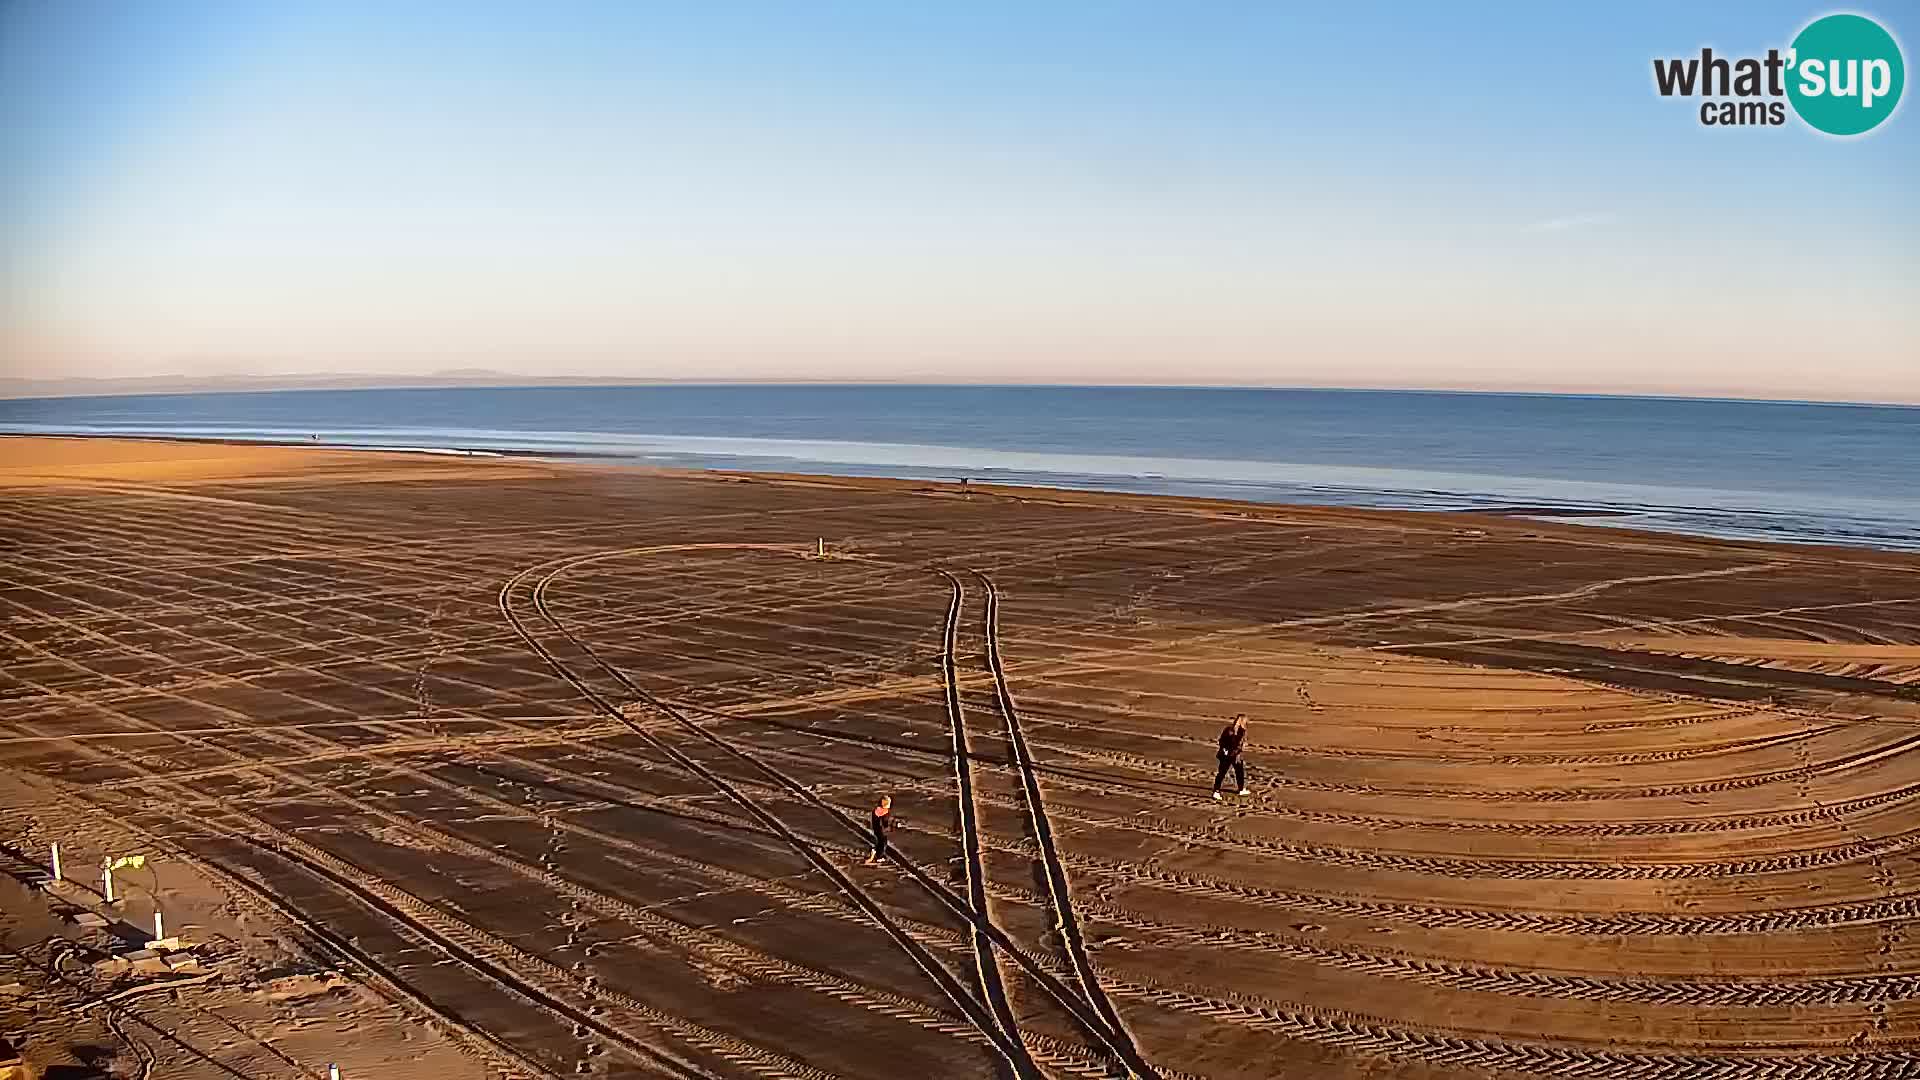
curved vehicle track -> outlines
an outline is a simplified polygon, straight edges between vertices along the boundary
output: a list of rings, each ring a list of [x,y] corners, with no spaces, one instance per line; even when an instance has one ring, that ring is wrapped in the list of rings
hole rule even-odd
[[[1050,901],[1064,948],[1085,997],[1107,1024],[1129,1067],[1145,1078],[1154,1076],[1152,1070],[1141,1057],[1124,1022],[1101,987],[1099,975],[1088,956],[1068,876],[1055,845],[1054,836],[1017,709],[1009,689],[999,647],[998,588],[986,574],[973,571],[985,594],[983,620],[986,657],[993,674],[997,700],[1005,722],[1008,740],[1023,787],[1030,823],[1039,852]],[[959,578],[947,575],[953,583],[956,609],[962,592]]]
[[[825,802],[811,789],[734,745],[720,739],[669,704],[651,694],[605,660],[552,613],[545,601],[545,590],[563,571],[588,562],[661,549],[622,550],[563,559],[551,567],[532,592],[533,604],[544,620],[636,698],[674,721],[684,729],[753,768],[785,791],[822,811],[863,843],[867,832],[840,809]],[[1017,962],[1031,979],[1061,1005],[1116,1063],[1124,1060],[1099,1018],[1053,975],[1007,938],[983,912],[977,911],[896,849],[888,857],[910,875],[920,887],[982,933]],[[507,598],[518,577],[501,590],[501,607],[528,642],[558,673],[610,715],[625,717],[534,641],[509,610]],[[980,1003],[968,996],[968,1013],[985,1032],[1000,1033],[984,1015]],[[774,551],[797,556],[792,549],[768,545],[713,545],[698,547]],[[655,737],[648,741],[669,751],[678,762],[689,760]],[[1008,1051],[1009,1063],[1025,1051]],[[941,967],[940,971],[950,983],[953,977]]]
[[[139,487],[19,490],[0,507],[0,651],[7,651],[0,777],[23,801],[0,824],[36,851],[61,827],[78,847],[152,836],[145,850],[191,861],[308,954],[333,958],[495,1072],[548,1078],[575,1069],[664,1076],[1144,1076],[1125,1060],[1137,1041],[1167,1080],[1332,1076],[1920,1077],[1920,844],[1905,811],[1920,803],[1920,700],[1889,693],[1912,669],[1879,650],[1920,650],[1913,557],[1829,554],[1487,519],[1469,532],[1444,518],[1187,504],[828,480],[669,477],[535,465],[444,483],[393,464],[361,484],[343,456],[327,478],[214,483],[172,499]],[[1265,741],[1249,799],[1206,800],[1207,733],[1242,710]],[[866,796],[891,790],[903,815],[895,858],[863,870]],[[128,1049],[128,1070],[167,1071],[163,1044],[130,1028],[160,1059]],[[62,791],[91,796],[84,822],[57,821]]]
[[[994,1018],[946,968],[884,911],[878,902],[777,817],[741,791],[739,787],[627,718],[624,712],[593,690],[532,635],[511,607],[511,591],[539,567],[533,567],[512,578],[500,589],[499,609],[521,639],[563,679],[609,717],[630,725],[635,734],[690,772],[701,777],[784,840],[847,896],[938,985],[951,1002],[974,1023],[999,1053],[1009,1070],[1020,1076],[1038,1075],[1024,1046],[1010,1041]],[[613,552],[558,561],[532,590],[532,602],[537,612],[555,629],[598,660],[594,653],[570,634],[546,607],[544,588],[564,569],[595,558],[608,558],[645,551],[686,550],[692,547],[726,547],[730,545],[673,546]]]
[[[648,934],[709,955],[743,972],[808,990],[952,1037],[987,1042],[970,1024],[882,990],[863,986],[734,944],[575,883],[544,867],[535,867],[440,830],[325,789],[290,773],[278,777],[320,797],[338,799],[394,827],[414,834],[431,850],[444,850],[496,865]],[[573,823],[555,821],[554,826],[653,860],[694,869],[708,876],[772,894],[795,907],[867,923],[865,914],[853,904],[832,905],[831,896],[805,893],[777,882],[750,877],[646,847]],[[690,1030],[689,1045],[710,1048],[723,1045],[738,1063],[771,1062],[774,1074],[808,1076],[779,1066],[780,1058],[733,1038],[648,1009],[643,1018],[668,1031]],[[1079,1076],[1107,1076],[1110,1071],[1067,1044],[1041,1035],[1027,1035],[1037,1059],[1056,1072]],[[408,771],[412,779],[520,818],[535,819],[538,813],[425,774]],[[466,964],[490,949],[521,957],[504,940],[470,928],[461,935],[471,947],[453,958]],[[231,809],[221,800],[181,793],[183,807],[204,804],[227,814]],[[918,935],[944,939],[950,932],[931,926],[908,924]],[[572,977],[585,989],[604,998],[608,993],[591,981]],[[537,971],[556,972],[560,969],[538,958],[526,959]],[[252,842],[252,831],[227,835],[237,842]],[[431,1005],[430,999],[409,988],[405,996]],[[302,918],[299,923],[320,933],[316,923]],[[405,906],[423,904],[398,893]],[[495,979],[504,989],[514,989],[514,983]],[[265,835],[285,835],[264,825]],[[211,866],[231,879],[231,870]],[[489,974],[496,969],[479,964],[478,969]],[[362,950],[350,949],[352,957],[364,957]]]
[[[961,858],[969,905],[980,917],[970,923],[970,939],[980,986],[1002,1029],[1010,1039],[1018,1039],[1019,1025],[1008,1000],[997,952],[982,923],[992,921],[986,888],[987,878],[980,845],[977,802],[972,777],[972,757],[956,673],[957,633],[965,591],[957,578],[947,575],[952,591],[943,629],[941,664],[953,751],[952,759],[961,836]]]
[[[1899,995],[1907,983],[1903,980],[1833,980],[1830,986],[1817,981],[1804,984],[1681,984],[1670,988],[1657,983],[1627,985],[1544,976],[1536,981],[1523,978],[1509,981],[1494,973],[1463,966],[1425,968],[1416,961],[1398,965],[1399,975],[1459,988],[1492,989],[1500,983],[1504,992],[1553,998],[1636,1001],[1671,1004],[1750,1004],[1769,1008],[1791,1003],[1879,1001]],[[1470,1056],[1484,1068],[1499,1060],[1500,1067],[1515,1068],[1521,1060],[1556,1060],[1563,1069],[1570,1061],[1581,1060],[1591,1075],[1599,1072],[1590,1053],[1569,1047],[1527,1047],[1483,1043],[1480,1052]],[[1425,921],[1442,912],[1462,926],[1477,919],[1498,924],[1512,918],[1512,928],[1539,931],[1540,920],[1525,914],[1461,912],[1399,904],[1397,914]],[[1176,990],[1125,983],[1126,993],[1185,1010],[1243,1013],[1243,1007],[1216,1002],[1212,1005]],[[1760,1071],[1748,1072],[1749,1065],[1711,1056],[1686,1059],[1685,1067],[1707,1069],[1711,1075],[1768,1075],[1785,1060],[1793,1060],[1798,1068],[1808,1068],[1808,1059],[1775,1059],[1754,1065]],[[1224,891],[1240,897],[1271,899],[1271,891],[1235,887],[1225,882],[1207,882],[1187,876],[1149,871],[1138,875],[1158,885]],[[1617,933],[1630,925],[1646,931],[1638,919],[1609,917],[1584,923],[1572,916],[1561,929],[1593,933]],[[1845,1067],[1874,1070],[1873,1075],[1896,1075],[1909,1064],[1907,1057],[1868,1055],[1850,1060]],[[1397,965],[1362,956],[1329,956],[1323,953],[1318,957],[1337,966],[1351,965],[1376,971]],[[1387,1036],[1381,1052],[1405,1057],[1425,1036],[1405,1037],[1405,1033]],[[1347,1030],[1340,1021],[1315,1018],[1308,1026],[1317,1028],[1300,1036],[1321,1040],[1330,1032]],[[631,691],[659,709],[663,704],[609,668]],[[1260,1026],[1273,1021],[1248,1019],[1272,1012],[1254,1008],[1242,1020]],[[1695,929],[1704,928],[1713,917],[1682,917]],[[1140,868],[1088,866],[1097,871],[1119,871],[1134,875]],[[1353,906],[1376,914],[1395,906],[1361,904]],[[1843,1075],[1820,1065],[1806,1075]],[[1655,1068],[1671,1068],[1682,1060],[1666,1056]],[[1446,1054],[1434,1057],[1423,1051],[1416,1055],[1423,1060],[1455,1060]],[[598,663],[606,666],[589,647],[575,639]],[[1630,1069],[1627,1075],[1654,1075]],[[1616,1063],[1603,1057],[1610,1069]],[[956,606],[949,604],[950,617]]]
[[[1655,912],[1580,913],[1431,905],[1320,894],[1273,888],[1141,864],[1070,854],[1061,857],[1068,866],[1120,882],[1210,899],[1223,899],[1298,912],[1415,924],[1434,928],[1593,936],[1671,936],[1756,934],[1899,921],[1920,916],[1920,892],[1898,894],[1877,899],[1714,914]],[[989,838],[989,846],[1031,857],[1035,849],[1023,843]],[[928,827],[932,835],[948,835]]]
[[[1812,763],[1784,770],[1681,784],[1632,788],[1486,789],[1464,788],[1416,788],[1320,781],[1283,775],[1269,779],[1276,786],[1337,793],[1394,798],[1437,798],[1506,803],[1536,802],[1555,803],[1628,800],[1713,794],[1805,780],[1814,777],[1845,772],[1863,765],[1894,759],[1920,748],[1920,735],[1910,736],[1889,745],[1826,762]],[[1159,760],[1116,750],[1052,746],[1063,753],[1153,773],[1189,777],[1193,770]]]
[[[1272,804],[1264,794],[1256,793],[1254,802],[1231,808],[1236,816],[1270,817],[1387,830],[1408,826],[1431,830],[1562,837],[1651,836],[1698,834],[1807,824],[1920,798],[1920,784],[1910,784],[1885,792],[1786,811],[1713,817],[1577,822],[1490,820],[1411,819],[1331,811],[1319,811]],[[1193,794],[1133,789],[1134,798],[1155,800],[1167,806],[1206,807],[1201,787],[1193,779],[1199,765],[1180,765],[1116,751],[1094,750],[1068,743],[1030,741],[1031,746],[1179,779]],[[1102,793],[1127,776],[1038,764],[1033,768],[1061,787]],[[883,749],[888,753],[932,759],[945,756],[911,744],[810,727],[805,732],[812,738]],[[741,724],[780,727],[779,723],[748,712],[678,701],[681,710]],[[1321,790],[1333,786],[1278,778],[1274,784]],[[1005,764],[988,757],[975,759],[976,768],[1006,770]],[[1061,817],[1107,824],[1107,819],[1077,817],[1074,811],[1062,813]],[[1679,876],[1715,876],[1716,870],[1679,871]],[[1380,787],[1351,785],[1352,792],[1379,793]],[[1345,857],[1337,848],[1333,857]]]

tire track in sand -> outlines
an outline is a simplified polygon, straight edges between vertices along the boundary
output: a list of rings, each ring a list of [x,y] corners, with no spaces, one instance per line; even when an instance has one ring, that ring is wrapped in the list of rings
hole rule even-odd
[[[1041,1076],[1024,1045],[1008,1040],[989,1011],[922,945],[893,920],[867,892],[783,822],[737,786],[630,719],[620,708],[598,693],[535,637],[512,607],[512,591],[539,570],[547,572],[532,588],[531,601],[536,613],[606,671],[623,679],[553,615],[545,603],[545,590],[559,573],[592,560],[658,552],[715,548],[747,548],[792,552],[790,548],[768,545],[690,544],[628,549],[571,558],[525,568],[501,586],[497,601],[504,617],[529,648],[559,676],[602,712],[628,726],[646,743],[707,782],[780,837],[846,895],[878,928],[896,943],[986,1037],[1009,1071],[1025,1080]]]
[[[983,921],[992,921],[986,888],[986,872],[979,839],[978,806],[973,783],[972,758],[956,673],[957,633],[966,591],[957,577],[942,572],[951,587],[950,599],[942,631],[943,649],[941,659],[945,702],[953,750],[953,773],[957,787],[957,805],[961,831],[962,863],[969,904],[980,914]],[[977,975],[983,993],[1009,1039],[1019,1039],[1019,1025],[1009,1002],[998,954],[980,921],[970,923],[970,938]]]
[[[684,712],[638,685],[629,675],[610,664],[545,606],[545,591],[560,574],[573,567],[600,560],[660,550],[643,548],[617,550],[574,557],[529,568],[501,589],[502,609],[518,624],[506,604],[509,588],[535,570],[548,570],[533,591],[533,602],[549,625],[636,698],[696,736],[742,762],[800,800],[826,813],[864,844],[868,833],[843,810],[824,801],[810,788],[694,722]],[[1103,1021],[1051,972],[1011,941],[998,926],[896,849],[889,857],[932,897],[963,920],[985,932],[1045,992],[1060,1004],[1115,1064],[1125,1061]],[[551,654],[530,639],[530,643],[568,680],[605,710],[612,707],[563,666],[555,664]],[[776,545],[739,544],[735,545],[694,545],[706,547],[733,547],[805,557],[805,550]],[[681,760],[685,757],[656,737],[650,741]],[[985,1011],[969,996],[970,1018]],[[940,974],[952,979],[943,967]]]
[[[984,573],[973,571],[985,592],[984,628],[986,656],[994,678],[996,694],[1026,799],[1030,822],[1041,857],[1042,868],[1063,946],[1087,1000],[1109,1025],[1130,1066],[1145,1076],[1154,1075],[1142,1058],[1124,1022],[1102,988],[1098,973],[1090,961],[1074,904],[1069,878],[1056,848],[1043,797],[1005,673],[999,646],[999,593],[996,584]],[[962,589],[957,578],[947,575],[954,585],[956,605]]]

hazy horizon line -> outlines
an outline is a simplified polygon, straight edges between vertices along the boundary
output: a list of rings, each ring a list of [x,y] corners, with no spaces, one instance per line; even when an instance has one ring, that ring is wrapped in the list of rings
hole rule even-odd
[[[1565,397],[1899,408],[1920,408],[1920,399],[1886,399],[1777,397],[1762,394],[1646,392],[1627,390],[1522,388],[1462,385],[1347,385],[1327,383],[1183,382],[1115,381],[938,377],[902,379],[855,377],[678,378],[670,377],[572,375],[541,376],[486,369],[447,369],[418,375],[361,372],[274,374],[99,376],[0,376],[0,400],[54,399],[68,397],[167,396],[201,393],[287,393],[323,390],[440,389],[562,389],[570,387],[641,386],[857,386],[1184,390],[1262,390],[1344,393],[1395,393],[1530,397]],[[129,392],[127,386],[159,384],[168,388]],[[301,385],[313,383],[354,383],[359,385]],[[47,392],[18,392],[42,386]],[[84,392],[87,386],[99,387],[98,392]]]

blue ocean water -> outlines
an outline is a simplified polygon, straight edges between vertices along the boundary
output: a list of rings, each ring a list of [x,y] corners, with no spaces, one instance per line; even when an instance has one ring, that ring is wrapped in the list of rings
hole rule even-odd
[[[212,437],[352,446],[527,451],[684,467],[940,478],[1288,502],[1418,509],[1501,509],[1615,525],[1754,539],[1786,539],[1920,551],[1920,408],[1583,396],[1265,389],[812,385],[664,386],[331,390],[0,400],[0,431]]]

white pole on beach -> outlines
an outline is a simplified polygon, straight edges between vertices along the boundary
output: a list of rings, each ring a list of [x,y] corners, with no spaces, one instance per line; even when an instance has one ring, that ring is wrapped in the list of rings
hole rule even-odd
[[[103,895],[106,903],[111,904],[115,902],[113,888],[112,866],[110,861],[103,863]]]
[[[52,877],[55,882],[62,880],[63,874],[60,847],[59,842],[52,842],[51,847],[51,867]]]
[[[816,555],[819,557],[824,557],[825,553],[824,538],[817,538]]]
[[[162,913],[157,907],[154,913],[154,937],[156,940],[165,938]]]
[[[341,1074],[338,1065],[329,1063],[329,1080],[341,1080]]]

